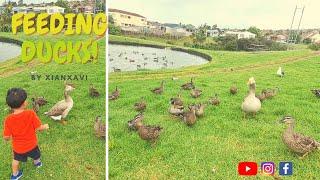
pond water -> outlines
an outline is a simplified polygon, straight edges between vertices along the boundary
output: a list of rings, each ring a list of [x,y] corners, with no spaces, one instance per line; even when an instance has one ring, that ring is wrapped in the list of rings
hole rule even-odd
[[[0,42],[0,62],[4,62],[3,61],[11,59],[20,55],[21,53],[21,47],[15,44]]]
[[[197,65],[208,63],[208,61],[201,57],[189,54],[184,52],[176,51],[168,49],[161,49],[148,47],[136,46],[119,45],[109,44],[109,66],[108,68],[109,72],[120,71],[134,71],[144,69],[152,70],[159,69],[171,69],[184,67],[188,66]]]

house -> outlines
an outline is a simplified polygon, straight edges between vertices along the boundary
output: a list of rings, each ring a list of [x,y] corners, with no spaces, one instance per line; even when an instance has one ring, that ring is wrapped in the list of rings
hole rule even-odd
[[[135,13],[130,12],[117,9],[109,9],[109,15],[111,15],[114,20],[114,24],[117,26],[123,27],[134,26],[142,27],[146,27],[148,26],[146,17],[143,16]]]
[[[220,33],[219,29],[208,29],[206,33],[207,37],[217,37],[221,34]]]
[[[314,34],[314,35],[310,37],[312,43],[320,43],[320,34],[318,33],[316,34]]]
[[[273,41],[282,43],[286,43],[287,39],[287,36],[285,35],[279,34],[277,35],[271,35],[267,37],[268,40],[272,40]]]
[[[246,39],[255,38],[256,36],[256,34],[250,33],[252,32],[244,31],[242,32],[238,31],[240,32],[232,31],[226,31],[224,35],[228,35],[235,36],[239,39]]]
[[[18,13],[27,13],[31,12],[38,13],[46,13],[51,14],[60,13],[64,13],[65,8],[63,8],[58,6],[54,6],[38,7],[29,6],[27,7],[14,7],[12,8],[12,12],[13,14]]]
[[[192,34],[192,32],[186,31],[188,30],[182,27],[172,27],[174,28],[166,26],[163,28],[165,29],[165,33],[170,35],[173,36],[178,37],[182,37],[191,36]]]

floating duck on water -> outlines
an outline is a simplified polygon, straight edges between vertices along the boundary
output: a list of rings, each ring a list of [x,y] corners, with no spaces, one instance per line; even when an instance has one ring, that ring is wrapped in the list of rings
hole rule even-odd
[[[52,118],[53,120],[61,122],[62,124],[66,124],[65,118],[66,118],[68,114],[71,110],[73,106],[73,100],[70,94],[75,88],[73,84],[67,83],[65,81],[64,87],[65,85],[64,94],[64,100],[62,100],[57,103],[47,112],[44,114]]]

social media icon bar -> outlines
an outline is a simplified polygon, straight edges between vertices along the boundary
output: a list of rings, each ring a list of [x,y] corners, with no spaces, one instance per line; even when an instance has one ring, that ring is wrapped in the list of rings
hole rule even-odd
[[[261,168],[262,174],[266,175],[270,175],[270,176],[274,175],[275,171],[275,164],[272,162],[262,162],[261,164]]]
[[[291,162],[280,162],[279,165],[279,175],[285,176],[289,176],[293,174],[293,163]]]
[[[258,166],[256,162],[240,162],[238,165],[238,171],[239,175],[249,176],[253,176],[256,175],[258,170]]]

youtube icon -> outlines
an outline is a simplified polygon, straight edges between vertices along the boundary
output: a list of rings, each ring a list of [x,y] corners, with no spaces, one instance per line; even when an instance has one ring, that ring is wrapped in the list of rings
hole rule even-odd
[[[239,175],[250,176],[256,175],[258,170],[258,166],[256,162],[240,162],[238,165],[238,171]]]

